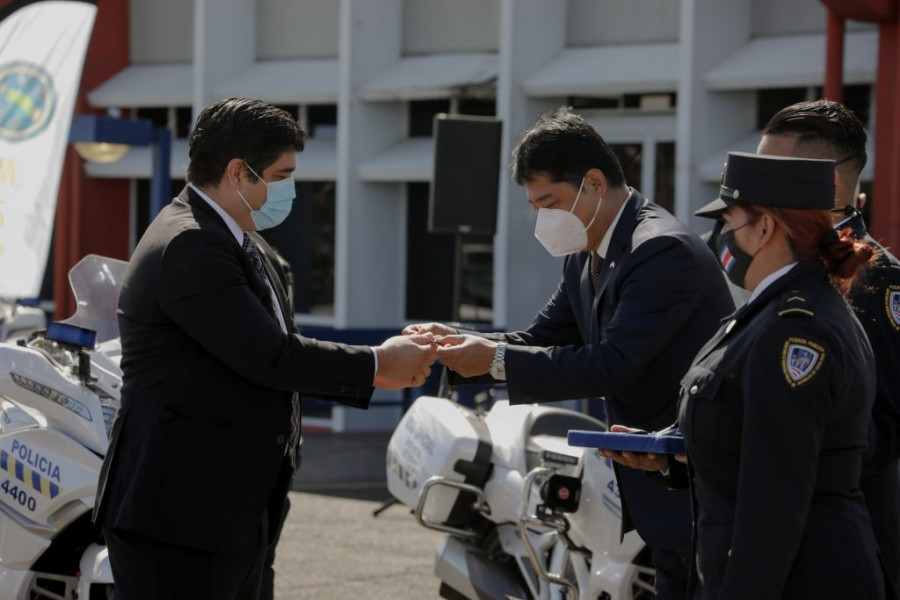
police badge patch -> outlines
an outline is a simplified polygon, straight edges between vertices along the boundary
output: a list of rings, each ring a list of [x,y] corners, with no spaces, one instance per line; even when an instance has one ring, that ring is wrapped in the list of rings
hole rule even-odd
[[[824,360],[826,350],[820,345],[802,338],[789,338],[784,345],[782,355],[782,370],[787,382],[793,389],[810,380],[820,368]]]
[[[896,331],[900,331],[900,285],[889,285],[886,291],[885,300],[885,307],[889,321]]]

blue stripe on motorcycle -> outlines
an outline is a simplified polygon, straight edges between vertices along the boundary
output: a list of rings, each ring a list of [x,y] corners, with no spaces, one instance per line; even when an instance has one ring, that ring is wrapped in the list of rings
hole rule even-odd
[[[619,505],[605,495],[603,495],[602,498],[605,505],[616,515],[621,518],[622,515],[621,508]]]

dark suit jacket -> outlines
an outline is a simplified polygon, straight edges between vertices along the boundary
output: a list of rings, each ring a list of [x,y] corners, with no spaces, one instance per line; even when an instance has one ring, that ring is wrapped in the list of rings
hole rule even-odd
[[[892,476],[896,476],[896,462],[900,454],[900,366],[900,315],[892,311],[900,292],[900,261],[868,235],[861,215],[857,215],[846,224],[852,229],[854,237],[868,243],[878,254],[874,264],[862,271],[849,295],[850,303],[862,325],[873,348],[877,374],[875,402],[873,408],[873,429],[869,432],[878,439],[870,440],[870,447],[863,468],[863,478],[872,477],[887,468],[892,469]]]
[[[285,444],[290,432],[291,399],[294,391],[322,396],[365,409],[373,391],[374,358],[370,349],[316,341],[294,333],[284,334],[275,316],[268,287],[220,216],[188,187],[149,226],[131,259],[119,299],[119,321],[122,343],[124,376],[121,407],[100,476],[94,519],[104,526],[130,530],[156,540],[223,553],[246,551],[257,547],[261,521],[274,494],[279,508],[283,499]],[[254,234],[289,328],[293,328],[288,299],[283,291],[280,269],[262,238]],[[270,515],[270,523],[278,523],[278,515]]]
[[[716,258],[702,240],[674,217],[634,189],[613,232],[596,295],[591,282],[589,252],[566,256],[561,280],[555,293],[526,330],[501,335],[510,345],[506,352],[507,384],[511,403],[527,403],[602,396],[607,399],[608,422],[649,430],[662,429],[676,420],[678,383],[703,343],[717,330],[720,320],[735,308]],[[667,548],[686,547],[690,542],[691,523],[689,498],[685,491],[670,491],[656,484],[638,470],[616,468],[625,512],[624,529],[633,524],[648,545]]]

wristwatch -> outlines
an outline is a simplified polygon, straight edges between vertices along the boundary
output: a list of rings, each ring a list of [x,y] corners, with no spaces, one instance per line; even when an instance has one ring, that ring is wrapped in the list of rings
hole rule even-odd
[[[497,346],[493,360],[490,366],[489,374],[496,380],[502,381],[506,381],[505,354],[507,344],[501,341]]]

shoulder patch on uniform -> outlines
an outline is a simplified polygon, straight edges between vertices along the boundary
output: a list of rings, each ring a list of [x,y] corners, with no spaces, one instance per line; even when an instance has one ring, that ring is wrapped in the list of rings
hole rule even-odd
[[[784,342],[782,357],[782,370],[788,384],[793,388],[800,386],[812,379],[820,368],[825,358],[825,349],[821,345],[805,339],[792,337]]]
[[[900,285],[893,284],[886,287],[885,298],[885,307],[889,321],[896,331],[900,332]]]
[[[795,290],[792,290],[783,295],[777,312],[779,317],[792,316],[797,316],[814,317],[814,312],[812,305],[802,293]]]

